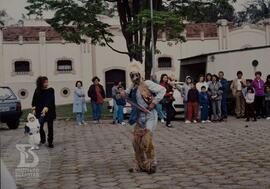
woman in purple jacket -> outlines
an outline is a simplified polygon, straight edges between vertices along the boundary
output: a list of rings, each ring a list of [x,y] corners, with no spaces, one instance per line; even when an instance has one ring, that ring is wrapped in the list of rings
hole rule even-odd
[[[255,104],[256,114],[258,118],[260,118],[265,116],[264,107],[264,98],[265,94],[264,89],[264,82],[261,78],[262,74],[260,71],[257,71],[255,74],[255,78],[252,83],[252,85],[255,90]]]

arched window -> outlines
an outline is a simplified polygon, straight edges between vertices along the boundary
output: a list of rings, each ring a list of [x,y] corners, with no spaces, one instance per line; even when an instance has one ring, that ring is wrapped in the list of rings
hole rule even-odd
[[[171,68],[172,66],[172,58],[168,57],[162,57],[158,58],[158,67],[161,68]]]
[[[112,88],[114,85],[114,81],[121,81],[122,83],[122,85],[125,89],[126,83],[126,71],[121,69],[112,69],[105,72],[106,91],[106,96],[110,98],[112,97]]]
[[[14,64],[14,72],[17,73],[27,73],[31,71],[30,68],[30,62],[28,61],[21,60],[23,61],[15,61]]]
[[[56,64],[57,64],[56,67],[57,72],[71,72],[73,71],[73,67],[72,60],[66,59],[60,59],[62,60],[58,60]]]

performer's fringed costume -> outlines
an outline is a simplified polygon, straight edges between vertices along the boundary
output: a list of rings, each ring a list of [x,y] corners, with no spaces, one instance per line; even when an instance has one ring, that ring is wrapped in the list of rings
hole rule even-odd
[[[166,90],[165,88],[149,80],[145,81],[142,79],[140,65],[138,64],[132,64],[130,67],[130,77],[132,81],[132,87],[126,90],[126,94],[128,95],[128,99],[133,103],[132,110],[129,121],[130,124],[136,124],[134,130],[134,134],[133,145],[135,153],[136,164],[135,168],[130,169],[130,171],[153,173],[155,173],[157,164],[155,157],[155,151],[153,143],[153,132],[157,126],[158,118],[157,113],[155,109],[155,105],[158,104],[165,94]]]

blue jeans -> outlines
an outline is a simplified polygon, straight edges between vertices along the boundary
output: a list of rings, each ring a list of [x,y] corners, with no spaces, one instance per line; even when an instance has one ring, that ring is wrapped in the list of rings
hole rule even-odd
[[[123,110],[124,106],[118,105],[117,116],[119,124],[120,122],[121,124],[124,120],[124,114]]]
[[[223,96],[221,102],[222,117],[223,118],[227,118],[228,117],[227,104],[227,96]]]
[[[212,106],[213,118],[214,121],[216,121],[220,119],[221,119],[221,100],[212,100],[211,102]]]
[[[96,121],[100,120],[101,118],[101,116],[102,104],[97,104],[96,102],[92,101],[92,108],[93,120]]]
[[[159,119],[164,119],[165,117],[162,107],[162,105],[158,103],[156,106],[156,110],[158,114]]]
[[[201,121],[205,121],[208,120],[208,104],[203,104],[199,105],[201,106]]]
[[[79,125],[79,123],[83,123],[84,121],[84,113],[80,112],[82,113],[76,113],[76,121]]]
[[[116,101],[117,100],[113,99],[113,121],[117,121],[117,119],[119,119],[117,115],[118,115],[118,104],[117,106]]]
[[[184,102],[184,114],[186,120],[188,116],[188,102],[184,101],[183,104]]]

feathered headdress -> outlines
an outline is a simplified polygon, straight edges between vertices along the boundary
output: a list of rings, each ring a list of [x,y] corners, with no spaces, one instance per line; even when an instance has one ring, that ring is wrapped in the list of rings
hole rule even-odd
[[[133,62],[131,63],[130,63],[128,67],[128,71],[129,73],[134,72],[140,73],[142,77],[144,76],[144,72],[142,66],[142,64],[138,62]]]

